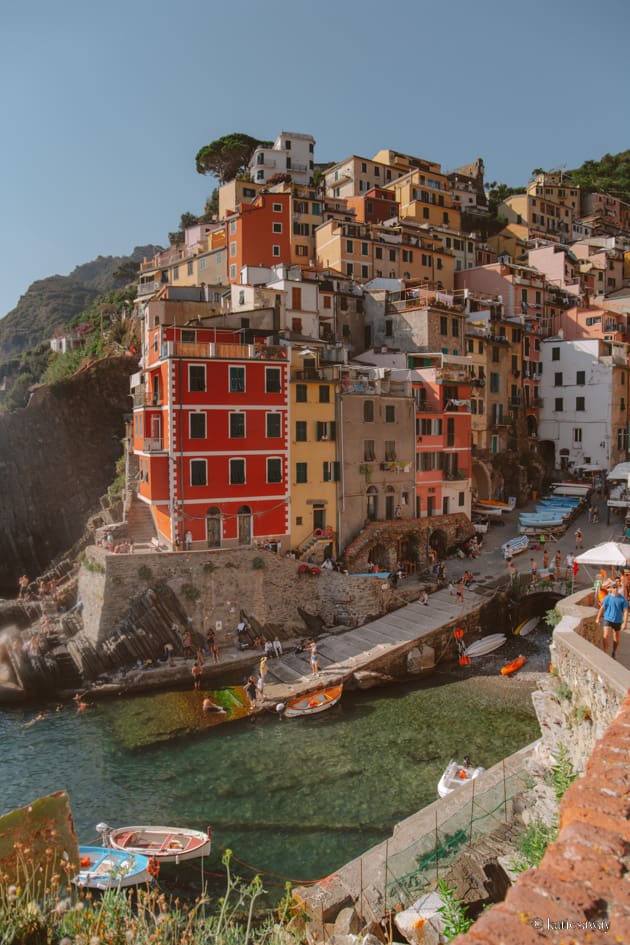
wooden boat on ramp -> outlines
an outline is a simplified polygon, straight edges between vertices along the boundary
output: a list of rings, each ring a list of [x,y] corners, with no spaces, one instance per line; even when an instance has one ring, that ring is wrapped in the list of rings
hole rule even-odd
[[[209,827],[206,833],[192,829],[166,826],[132,826],[112,829],[108,836],[109,842],[114,849],[157,859],[158,863],[176,863],[209,855],[211,848],[211,833]]]
[[[80,845],[79,850],[79,872],[72,880],[73,884],[80,887],[104,890],[122,888],[149,882],[153,879],[149,869],[149,858],[143,855],[139,855],[107,847]]]
[[[465,758],[462,765],[454,759],[449,762],[438,784],[438,793],[440,797],[445,797],[457,789],[475,779],[486,770],[480,766],[474,767],[469,759]]]
[[[315,691],[302,696],[287,700],[284,712],[284,716],[291,717],[305,716],[316,714],[331,708],[338,703],[341,697],[343,689],[343,684],[334,686]]]

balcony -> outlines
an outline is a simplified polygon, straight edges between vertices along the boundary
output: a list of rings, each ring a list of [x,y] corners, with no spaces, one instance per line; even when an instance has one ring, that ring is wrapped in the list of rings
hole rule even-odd
[[[167,450],[167,446],[163,437],[151,437],[143,439],[142,443],[141,450],[145,452],[163,452]]]
[[[151,281],[143,283],[139,283],[137,286],[137,297],[143,297],[148,295],[152,295],[160,289],[161,283],[156,280]]]
[[[465,370],[459,370],[451,368],[436,369],[436,382],[439,383],[450,384],[454,383],[471,384],[471,379],[470,374]]]
[[[301,370],[292,371],[291,376],[291,381],[336,381],[339,377],[339,366],[332,366],[330,367],[308,368]]]
[[[155,399],[150,391],[143,387],[136,387],[133,392],[133,407],[153,406],[157,405],[160,401]]]
[[[411,472],[411,463],[395,460],[385,461],[380,464],[380,469],[383,471],[388,471],[400,473],[407,473]]]

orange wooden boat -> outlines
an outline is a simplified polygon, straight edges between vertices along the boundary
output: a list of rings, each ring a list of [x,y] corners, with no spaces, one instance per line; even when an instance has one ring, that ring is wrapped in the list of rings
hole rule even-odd
[[[338,702],[341,697],[344,685],[340,684],[313,692],[305,695],[288,700],[286,704],[285,713],[286,717],[295,717],[316,714],[332,707]]]
[[[514,673],[520,669],[526,662],[526,657],[520,654],[518,657],[511,661],[501,668],[501,675],[510,675]]]

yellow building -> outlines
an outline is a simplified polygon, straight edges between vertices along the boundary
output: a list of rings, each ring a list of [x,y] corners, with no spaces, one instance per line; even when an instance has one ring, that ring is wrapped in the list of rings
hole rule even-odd
[[[401,219],[413,220],[420,224],[432,226],[445,226],[454,230],[461,230],[461,213],[457,204],[453,201],[450,182],[446,176],[440,172],[439,165],[430,165],[431,170],[415,169],[387,185],[387,189],[393,192],[399,205],[399,214]]]
[[[228,212],[235,213],[240,204],[252,202],[260,191],[263,185],[251,181],[239,179],[235,179],[225,183],[219,187],[219,212],[218,216],[219,220],[224,220]]]
[[[318,563],[327,555],[337,556],[337,498],[339,478],[339,463],[337,451],[337,442],[335,390],[339,380],[339,366],[321,364],[321,349],[294,347],[291,354],[290,383],[290,438],[290,506],[289,525],[292,548],[299,554],[311,552]]]

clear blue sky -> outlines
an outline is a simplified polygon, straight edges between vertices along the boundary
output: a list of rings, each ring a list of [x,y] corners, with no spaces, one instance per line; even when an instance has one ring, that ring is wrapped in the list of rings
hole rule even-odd
[[[534,167],[571,166],[628,148],[630,81],[627,63],[630,10],[629,0],[609,0],[602,4],[580,0],[484,0],[441,3],[418,0],[244,0],[240,2],[140,0],[3,0],[0,9],[0,75],[2,91],[2,145],[0,152],[1,261],[0,317],[8,312],[34,279],[71,272],[74,266],[100,255],[125,255],[139,244],[167,242],[167,231],[176,229],[182,212],[200,213],[215,182],[196,173],[193,160],[199,147],[233,130],[272,140],[282,130],[308,132],[316,138],[316,161],[337,161],[352,153],[370,156],[385,146],[440,162],[447,170],[482,156],[490,179],[522,185]]]

